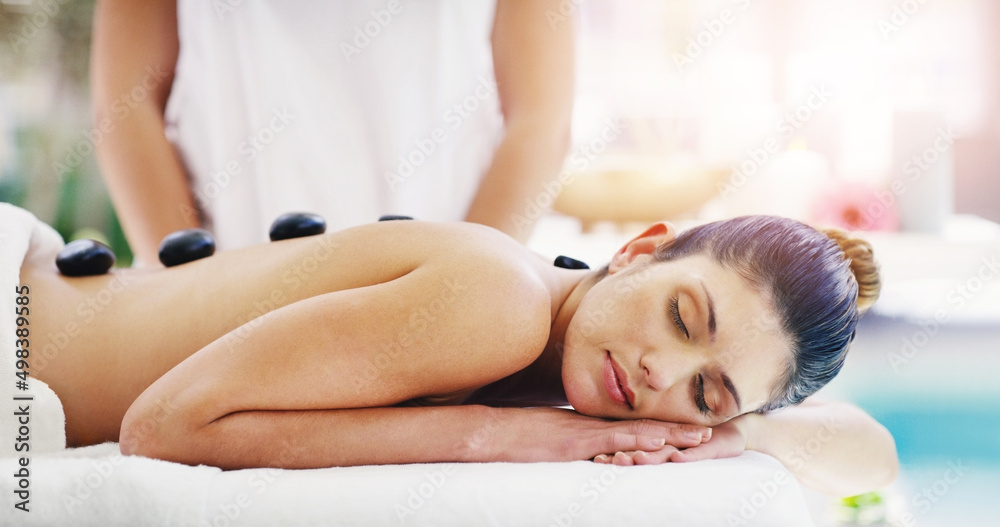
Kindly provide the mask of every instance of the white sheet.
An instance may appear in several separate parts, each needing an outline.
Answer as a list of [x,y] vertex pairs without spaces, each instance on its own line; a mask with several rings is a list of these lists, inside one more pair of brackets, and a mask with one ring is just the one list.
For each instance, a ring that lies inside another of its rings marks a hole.
[[16,459],[0,459],[0,493],[4,518],[13,518],[17,526],[73,525],[78,526],[141,525],[212,527],[260,525],[459,525],[536,526],[749,525],[807,527],[812,525],[798,484],[775,459],[751,451],[738,458],[686,464],[634,467],[617,467],[586,462],[519,464],[424,464],[296,470],[259,469],[224,472],[207,466],[192,467],[153,459],[120,456],[117,444],[106,444],[34,456],[31,460],[30,513],[12,509],[11,498]]

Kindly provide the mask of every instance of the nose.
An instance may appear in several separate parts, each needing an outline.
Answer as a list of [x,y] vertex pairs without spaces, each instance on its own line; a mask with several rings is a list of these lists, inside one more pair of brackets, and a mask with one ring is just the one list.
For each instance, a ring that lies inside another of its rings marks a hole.
[[676,384],[686,382],[700,371],[702,359],[696,352],[676,352],[672,353],[666,350],[648,351],[641,356],[639,363],[642,370],[641,372],[646,382],[653,391],[666,391]]

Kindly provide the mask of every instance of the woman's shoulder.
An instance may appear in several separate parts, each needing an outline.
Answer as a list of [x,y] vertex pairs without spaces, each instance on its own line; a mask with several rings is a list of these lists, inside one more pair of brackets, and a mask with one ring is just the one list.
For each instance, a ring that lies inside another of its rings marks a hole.
[[[537,255],[512,238],[490,227],[469,223],[454,223],[412,222],[413,234],[409,242],[420,246],[419,252],[425,250],[423,264],[426,269],[432,270],[441,276],[464,281],[482,291],[484,300],[488,300],[501,309],[540,307],[543,303],[547,314],[550,307],[551,297],[544,269],[545,265]],[[551,323],[550,316],[546,315],[546,324]]]
[[442,268],[454,273],[493,278],[504,277],[504,282],[535,281],[537,286],[544,287],[540,270],[542,266],[539,257],[515,240],[498,230],[479,224],[458,222],[392,221],[363,225],[340,232],[334,240],[336,244],[349,246],[352,252],[360,249],[371,259],[389,260],[395,262],[405,262],[410,266]]
[[479,224],[415,222],[393,222],[407,225],[387,225],[382,229],[394,231],[386,237],[397,241],[396,252],[407,250],[421,255],[420,277],[431,289],[430,296],[454,297],[464,311],[473,317],[481,335],[488,335],[505,348],[531,349],[540,352],[547,341],[552,318],[552,297],[545,271],[546,265],[537,255],[512,238],[494,229]]
[[[543,260],[518,242],[494,229],[474,224],[406,221],[360,226],[347,236],[364,240],[375,252],[371,265],[382,258],[394,261],[413,259],[408,271],[393,283],[393,307],[383,311],[399,313],[397,320],[384,321],[396,333],[406,333],[406,341],[421,342],[410,347],[420,356],[435,357],[447,364],[463,364],[476,366],[451,369],[451,376],[464,378],[459,384],[468,387],[478,387],[521,370],[536,360],[547,344],[552,318],[552,298]],[[352,245],[346,237],[341,243]]]

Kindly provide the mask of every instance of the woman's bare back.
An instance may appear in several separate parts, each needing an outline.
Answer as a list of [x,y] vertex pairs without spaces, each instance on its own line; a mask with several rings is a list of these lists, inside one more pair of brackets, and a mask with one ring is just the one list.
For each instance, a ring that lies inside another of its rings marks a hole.
[[[67,418],[67,442],[72,446],[118,439],[124,413],[144,390],[178,364],[221,337],[233,360],[238,360],[244,343],[262,336],[258,330],[262,314],[330,292],[379,286],[422,270],[409,279],[435,281],[404,320],[374,324],[392,336],[379,342],[382,349],[350,350],[370,354],[368,371],[356,371],[352,378],[360,385],[378,378],[378,362],[394,356],[393,352],[442,328],[438,319],[458,296],[468,293],[469,265],[482,265],[485,278],[491,270],[510,277],[522,291],[505,291],[505,284],[495,283],[496,302],[534,303],[509,307],[541,313],[550,310],[548,290],[538,277],[544,264],[512,240],[489,229],[467,224],[436,224],[420,222],[393,222],[368,225],[324,235],[284,241],[223,253],[174,268],[154,270],[118,270],[100,277],[66,278],[49,268],[23,268],[21,282],[31,288],[33,310],[31,314],[35,353],[32,374],[49,384],[63,401]],[[518,370],[524,367],[525,356],[541,354],[545,341],[539,330],[548,324],[530,329],[530,349],[510,354]],[[479,379],[466,389],[470,391],[517,369],[502,368],[496,374]],[[328,326],[335,321],[315,320],[317,332]],[[272,351],[277,356],[288,355],[289,350],[278,347]],[[452,394],[427,393],[444,401]],[[523,283],[535,283],[534,291],[524,291]]]

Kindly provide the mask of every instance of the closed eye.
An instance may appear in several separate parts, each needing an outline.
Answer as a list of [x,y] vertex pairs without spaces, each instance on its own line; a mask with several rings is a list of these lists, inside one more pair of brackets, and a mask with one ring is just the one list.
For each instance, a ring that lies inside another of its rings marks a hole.
[[679,301],[678,297],[672,297],[669,302],[669,312],[672,319],[677,328],[684,333],[686,338],[691,338],[679,312]]
[[707,416],[711,411],[706,402],[704,396],[704,383],[702,374],[698,374],[697,378],[695,402],[702,415]]

